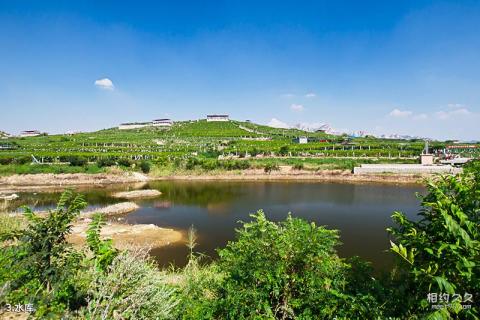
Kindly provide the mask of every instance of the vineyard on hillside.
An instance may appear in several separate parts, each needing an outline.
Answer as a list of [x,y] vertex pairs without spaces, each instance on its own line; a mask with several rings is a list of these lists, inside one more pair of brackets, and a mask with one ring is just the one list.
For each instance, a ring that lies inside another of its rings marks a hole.
[[[0,165],[49,164],[74,163],[83,158],[82,164],[123,161],[127,165],[132,161],[172,162],[193,157],[201,159],[242,159],[249,158],[261,162],[265,159],[299,158],[320,159],[324,162],[327,157],[329,162],[350,159],[370,159],[370,161],[399,162],[411,162],[416,160],[424,147],[424,142],[420,140],[401,140],[379,139],[372,137],[354,138],[346,135],[336,136],[320,132],[308,132],[297,129],[279,129],[247,122],[232,121],[224,122],[208,122],[204,120],[178,122],[167,128],[152,127],[128,130],[121,130],[114,128],[93,132],[68,135],[44,135],[33,137],[4,137],[0,142]],[[431,150],[445,148],[446,142],[430,142]],[[308,138],[308,143],[301,144],[294,140],[303,136]]]

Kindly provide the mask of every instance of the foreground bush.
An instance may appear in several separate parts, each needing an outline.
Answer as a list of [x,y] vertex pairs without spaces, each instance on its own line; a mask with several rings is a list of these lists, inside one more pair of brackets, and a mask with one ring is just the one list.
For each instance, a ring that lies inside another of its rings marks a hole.
[[375,308],[368,310],[374,306],[345,307],[354,301],[352,297],[345,293],[347,274],[350,266],[342,261],[336,254],[335,247],[338,243],[338,231],[329,230],[290,216],[284,222],[276,223],[267,220],[263,212],[259,211],[256,215],[252,215],[255,221],[243,224],[243,228],[237,231],[237,240],[228,244],[226,248],[219,251],[219,271],[224,277],[212,304],[214,317],[224,319],[301,319],[342,317],[367,318],[374,316]]
[[173,288],[166,285],[165,274],[160,272],[148,256],[148,250],[135,249],[129,251],[125,251],[116,256],[105,272],[97,269],[90,269],[92,281],[88,290],[88,305],[80,310],[77,317],[89,319],[172,319],[174,309],[178,303]]
[[25,216],[29,223],[27,228],[19,230],[12,230],[1,235],[3,240],[12,241],[11,245],[2,246],[0,253],[0,283],[2,287],[0,299],[0,304],[33,304],[37,310],[37,316],[49,316],[61,314],[68,309],[76,309],[84,302],[83,289],[84,284],[81,274],[83,257],[66,242],[66,238],[70,231],[72,222],[86,205],[82,197],[68,190],[61,197],[56,209],[51,211],[45,218],[34,214],[29,208],[25,208]]
[[[480,281],[480,172],[478,164],[473,164],[465,173],[457,176],[446,176],[427,184],[428,194],[422,198],[422,209],[418,215],[422,218],[418,222],[407,219],[405,215],[397,212],[392,216],[397,226],[388,230],[394,237],[392,244],[392,250],[402,259],[399,263],[403,284],[401,289],[405,294],[404,307],[409,314],[426,315],[443,319],[459,315],[466,319],[477,319],[480,311],[479,305]],[[432,310],[432,304],[440,304],[443,308],[437,311]],[[472,300],[464,302],[466,295],[472,294]],[[463,310],[462,302],[473,307]]]

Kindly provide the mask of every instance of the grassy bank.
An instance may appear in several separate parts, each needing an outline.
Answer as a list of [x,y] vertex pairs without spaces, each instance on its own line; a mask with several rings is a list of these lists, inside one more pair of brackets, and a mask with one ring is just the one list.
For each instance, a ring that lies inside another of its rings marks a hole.
[[93,174],[102,173],[106,172],[106,168],[102,168],[95,165],[71,166],[67,164],[25,164],[9,164],[7,165],[0,165],[0,176],[6,176],[16,174],[46,174],[50,173],[54,174],[69,173],[84,173]]

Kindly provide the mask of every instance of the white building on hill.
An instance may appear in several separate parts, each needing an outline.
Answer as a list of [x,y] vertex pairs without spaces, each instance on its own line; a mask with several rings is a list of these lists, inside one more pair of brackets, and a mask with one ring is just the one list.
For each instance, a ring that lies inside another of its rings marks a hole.
[[27,131],[23,131],[20,133],[20,137],[32,137],[41,135],[41,132],[37,130],[25,130]]
[[225,122],[229,121],[229,116],[227,115],[207,115],[207,122]]
[[121,130],[125,130],[142,128],[152,126],[152,122],[135,122],[133,123],[123,123],[119,125],[118,129]]
[[152,125],[158,127],[171,127],[173,125],[173,121],[170,119],[156,119],[155,121],[154,119]]
[[301,136],[296,138],[295,137],[294,142],[301,144],[307,144],[308,142],[308,137],[304,136]]

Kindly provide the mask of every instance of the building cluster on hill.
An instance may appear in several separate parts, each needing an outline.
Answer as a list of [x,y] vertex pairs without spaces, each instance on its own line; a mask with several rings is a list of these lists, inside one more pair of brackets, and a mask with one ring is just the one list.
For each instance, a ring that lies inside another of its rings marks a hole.
[[26,131],[22,131],[19,136],[22,137],[29,137],[40,136],[42,133],[40,131],[36,130],[24,130]]
[[170,119],[155,119],[155,120],[148,122],[139,122],[127,123],[123,123],[119,125],[118,129],[123,130],[135,129],[147,127],[157,127],[168,128],[172,126],[174,122]]
[[211,115],[207,115],[207,122],[228,122],[229,120],[229,115],[221,115],[213,114]]
[[[123,123],[119,125],[118,129],[123,130],[135,129],[149,127],[157,127],[168,128],[172,126],[174,122],[170,119],[158,119],[148,122],[141,122]],[[226,122],[230,121],[229,115],[225,115],[211,114],[212,115],[207,115],[206,120],[208,122]]]

